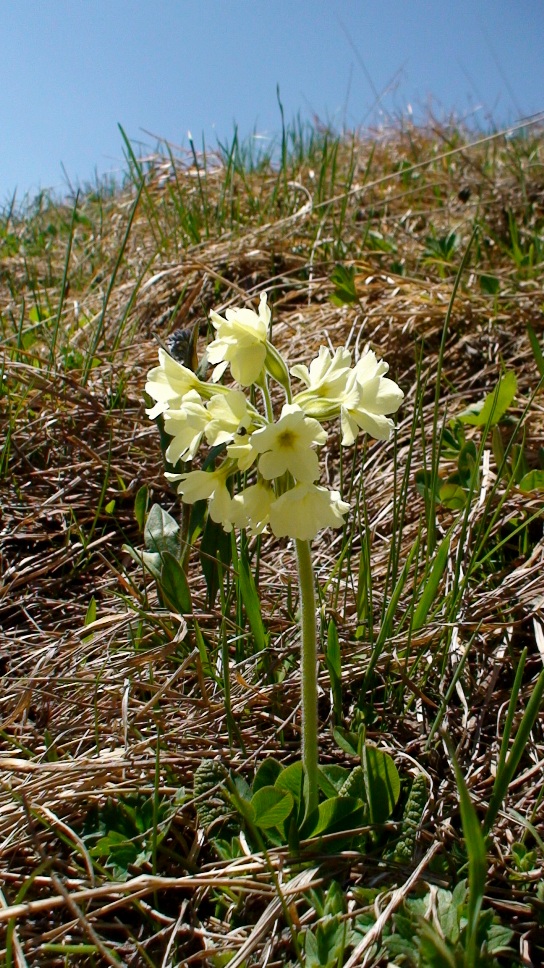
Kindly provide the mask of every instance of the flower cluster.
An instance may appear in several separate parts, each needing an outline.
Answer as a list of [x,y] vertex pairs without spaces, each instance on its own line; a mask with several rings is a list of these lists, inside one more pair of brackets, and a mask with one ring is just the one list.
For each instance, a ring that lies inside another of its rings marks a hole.
[[[340,416],[343,446],[352,445],[361,430],[378,439],[388,439],[394,427],[389,415],[397,411],[404,394],[393,381],[385,377],[389,367],[370,351],[352,367],[350,352],[341,348],[332,353],[324,346],[309,366],[294,366],[290,373],[306,386],[293,399],[286,362],[269,341],[270,313],[265,294],[261,296],[258,314],[248,309],[227,310],[224,318],[212,311],[211,320],[217,334],[206,351],[213,368],[211,384],[201,380],[189,369],[159,349],[159,366],[150,371],[145,389],[155,403],[147,412],[152,419],[161,415],[170,441],[165,454],[168,462],[192,461],[204,440],[223,459],[212,471],[196,470],[170,475],[185,503],[208,500],[210,517],[228,531],[237,526],[258,534],[269,527],[276,537],[288,536],[302,541],[311,540],[324,527],[341,527],[349,507],[338,492],[319,485],[320,468],[317,449],[325,445],[328,435],[322,424]],[[225,387],[218,382],[228,367],[236,383],[245,388],[260,388],[265,406],[263,415],[248,399],[242,390]],[[274,418],[268,388],[268,377],[273,377],[284,388],[287,400],[278,419]],[[254,471],[254,480],[232,496],[231,478]]]

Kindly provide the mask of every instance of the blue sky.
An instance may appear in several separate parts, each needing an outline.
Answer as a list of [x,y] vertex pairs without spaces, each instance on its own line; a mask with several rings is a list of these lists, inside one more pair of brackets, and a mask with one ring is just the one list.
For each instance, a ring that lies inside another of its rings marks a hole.
[[430,104],[439,118],[454,110],[478,129],[504,125],[544,110],[544,4],[539,0],[315,0],[3,0],[0,27],[0,201],[5,202],[16,188],[18,201],[42,187],[65,191],[67,184],[62,165],[73,185],[91,183],[96,173],[120,172],[124,165],[120,123],[132,140],[153,148],[155,136],[187,148],[190,130],[197,144],[230,138],[235,121],[241,134],[273,138],[281,127],[276,91],[278,84],[286,118],[315,116],[340,128],[388,122],[411,109],[419,118]]

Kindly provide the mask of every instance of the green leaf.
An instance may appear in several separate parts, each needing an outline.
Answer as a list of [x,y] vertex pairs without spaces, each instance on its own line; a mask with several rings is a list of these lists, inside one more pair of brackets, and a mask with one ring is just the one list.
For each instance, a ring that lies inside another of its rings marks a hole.
[[396,766],[391,756],[378,748],[373,746],[366,745],[363,749],[363,767],[365,775],[365,785],[371,823],[379,824],[383,823],[389,819],[399,798],[401,786],[400,779]]
[[530,697],[526,705],[513,743],[508,756],[501,756],[501,768],[497,773],[484,824],[484,829],[486,833],[490,831],[522,757],[526,750],[531,731],[539,714],[544,693],[544,670],[542,670],[537,680]]
[[254,811],[254,823],[262,829],[278,827],[285,821],[293,809],[294,801],[290,793],[281,791],[271,785],[259,789],[252,798],[251,805]]
[[544,491],[544,471],[542,470],[533,469],[523,476],[518,485],[521,491],[528,493],[534,491]]
[[487,856],[484,836],[467,788],[466,783],[453,750],[453,746],[448,739],[448,746],[454,768],[459,795],[461,819],[468,856],[468,887],[466,939],[466,962],[467,968],[475,968],[478,963],[477,958],[478,924],[481,907],[485,891],[487,871]]
[[474,441],[469,441],[462,446],[459,453],[458,460],[458,471],[460,479],[465,486],[469,487],[478,468],[477,457],[477,449]]
[[144,539],[147,550],[151,552],[162,554],[167,551],[175,557],[179,557],[179,526],[173,517],[158,504],[154,504],[150,510],[144,530]]
[[122,550],[130,555],[135,562],[146,571],[150,573],[157,582],[160,582],[162,561],[160,553],[155,552],[139,551],[127,545],[123,545]]
[[220,524],[215,522],[208,515],[204,528],[200,545],[200,561],[207,588],[209,606],[214,605],[222,575],[231,564],[231,537]]
[[137,492],[134,503],[134,513],[139,529],[143,531],[145,524],[145,520],[149,499],[149,488],[144,484]]
[[339,794],[340,790],[350,773],[350,769],[332,764],[318,767],[318,784],[321,791],[327,798],[331,798]]
[[334,727],[333,732],[333,736],[340,749],[349,754],[355,756],[359,757],[359,733],[351,732],[341,727]]
[[337,917],[329,917],[318,924],[314,933],[308,929],[305,934],[305,968],[335,968],[341,961],[346,943],[347,928],[344,920]]
[[412,631],[417,631],[425,624],[428,614],[435,600],[439,584],[447,564],[451,537],[450,535],[446,535],[439,546],[429,574],[426,580],[417,606],[414,613],[412,621]]
[[461,412],[457,417],[463,423],[479,427],[491,427],[498,424],[511,405],[517,392],[517,377],[513,371],[507,371],[500,380],[496,388],[481,401]]
[[544,377],[544,353],[539,341],[532,327],[528,324],[527,331],[533,353],[540,377]]
[[253,793],[266,786],[273,786],[282,771],[282,766],[280,762],[271,757],[261,763],[255,775],[252,786]]
[[330,278],[335,287],[334,293],[329,297],[333,303],[338,306],[355,302],[359,299],[355,285],[355,268],[352,266],[346,267],[338,263],[333,271]]
[[[426,499],[427,499],[431,491],[433,479],[432,472],[420,469],[415,473],[414,477],[416,488],[419,494]],[[439,488],[442,482],[439,478],[435,478],[435,494],[438,498]]]
[[438,490],[438,498],[442,506],[452,510],[459,510],[466,506],[467,500],[467,494],[464,488],[455,483],[448,481],[440,484]]
[[256,651],[261,652],[268,648],[269,640],[262,618],[260,599],[253,576],[249,568],[245,556],[241,555],[238,562],[238,583],[241,596],[256,646]]
[[165,598],[174,609],[181,614],[186,614],[192,612],[192,606],[191,597],[186,575],[181,565],[175,556],[166,551],[162,556],[162,569],[159,583],[160,589]]
[[354,828],[361,826],[365,823],[365,808],[359,799],[352,797],[333,797],[320,804],[317,810],[313,811],[305,822],[301,831],[301,838],[305,839],[327,833],[336,833],[346,831],[350,831]]
[[92,596],[85,616],[84,623],[85,626],[92,624],[96,620],[97,614],[97,607],[95,598]]
[[490,295],[495,295],[499,292],[500,286],[500,280],[496,277],[484,274],[480,276],[480,287],[483,292]]
[[275,788],[283,792],[289,792],[293,797],[296,803],[300,803],[302,797],[303,783],[303,769],[301,760],[296,762],[283,769],[275,781]]

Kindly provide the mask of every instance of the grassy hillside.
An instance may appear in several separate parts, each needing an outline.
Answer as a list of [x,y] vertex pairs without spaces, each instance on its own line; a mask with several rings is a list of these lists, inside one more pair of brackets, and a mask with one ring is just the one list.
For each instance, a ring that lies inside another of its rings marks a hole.
[[[544,140],[536,127],[476,140],[458,127],[405,128],[353,137],[287,127],[273,157],[257,156],[236,140],[214,152],[137,158],[127,142],[127,175],[122,187],[99,186],[63,203],[42,195],[22,210],[5,208],[0,220],[0,628],[0,873],[0,948],[6,965],[421,965],[542,964],[544,952],[543,736],[544,586],[543,502],[544,484]],[[239,306],[256,308],[263,290],[272,309],[272,340],[291,365],[310,362],[321,346],[347,347],[355,360],[371,348],[406,394],[390,442],[363,437],[346,449],[331,425],[322,482],[340,489],[351,507],[344,529],[320,532],[313,545],[319,607],[319,705],[322,800],[335,798],[350,773],[352,815],[302,829],[294,815],[269,823],[244,804],[300,756],[300,639],[296,563],[291,542],[271,535],[226,537],[197,504],[191,520],[188,581],[156,579],[141,564],[146,522],[155,502],[181,521],[181,503],[165,477],[160,433],[145,413],[145,375],[157,362],[157,343],[176,329],[198,325],[200,361],[213,334],[208,313]]]

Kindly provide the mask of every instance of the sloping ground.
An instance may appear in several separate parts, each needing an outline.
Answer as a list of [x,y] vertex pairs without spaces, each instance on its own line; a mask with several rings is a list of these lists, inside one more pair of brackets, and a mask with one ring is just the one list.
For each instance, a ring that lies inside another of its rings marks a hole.
[[[221,219],[204,236],[201,176],[157,162],[138,198],[130,186],[109,200],[82,199],[64,272],[70,214],[57,205],[14,223],[2,273],[3,367],[2,423],[5,430],[0,527],[1,794],[0,835],[5,907],[16,904],[15,957],[39,965],[108,963],[110,942],[126,964],[169,964],[206,963],[206,950],[243,950],[248,964],[285,963],[283,925],[270,872],[290,869],[286,848],[221,864],[206,843],[189,798],[178,800],[203,758],[215,757],[247,778],[265,757],[296,758],[300,740],[294,555],[287,545],[267,537],[262,546],[259,587],[264,621],[271,634],[266,669],[251,648],[237,608],[230,606],[230,700],[201,666],[193,623],[161,608],[154,586],[122,548],[143,545],[134,514],[135,495],[146,484],[152,499],[179,513],[164,478],[157,429],[144,415],[144,377],[157,358],[154,336],[198,321],[204,353],[207,313],[270,293],[274,341],[291,363],[309,361],[321,345],[346,346],[357,356],[368,346],[386,360],[406,395],[393,442],[363,445],[346,459],[334,443],[323,476],[353,494],[352,537],[326,533],[315,542],[315,566],[323,597],[323,630],[333,617],[341,642],[344,724],[349,724],[357,707],[367,722],[367,737],[391,753],[403,774],[426,773],[430,786],[413,867],[438,848],[449,861],[432,875],[439,886],[449,885],[460,833],[456,786],[449,756],[435,728],[450,733],[475,804],[488,803],[508,704],[521,651],[528,649],[516,718],[517,724],[544,662],[542,491],[523,491],[497,467],[497,434],[482,447],[478,483],[468,514],[437,503],[435,535],[428,530],[429,500],[415,482],[432,463],[434,430],[494,389],[504,370],[516,372],[517,396],[499,430],[506,448],[514,432],[529,469],[538,467],[544,440],[543,396],[528,324],[542,343],[543,185],[542,140],[492,141],[471,149],[458,132],[410,132],[337,145],[333,166],[326,144],[292,168],[282,185],[273,169],[227,179],[224,164],[207,173],[205,202]],[[538,959],[538,931],[529,882],[543,876],[541,851],[527,882],[511,880],[510,846],[524,834],[512,811],[539,826],[544,752],[541,719],[535,726],[489,845],[488,901]],[[113,887],[82,839],[95,812],[138,793],[170,806],[166,851],[129,868],[127,882]],[[315,877],[341,876],[347,894],[356,887],[406,887],[411,869],[341,852],[324,860]],[[194,611],[216,663],[226,619],[217,602],[209,606],[196,548],[189,570]],[[450,528],[451,542],[434,603],[416,632],[408,623],[427,559]],[[329,675],[321,663],[322,761],[349,762],[332,740]],[[428,535],[412,561],[378,655],[374,650],[393,589],[419,533]],[[336,263],[354,269],[355,299],[337,306],[331,276]],[[87,961],[83,947],[71,962],[42,945],[68,942],[93,944],[101,961]],[[240,888],[235,931],[211,889]],[[476,235],[445,327],[457,269],[476,225]],[[371,598],[364,590],[358,560],[370,546]],[[439,471],[444,478],[456,468],[454,456],[443,449]],[[174,202],[179,198],[198,225],[191,234]]]

